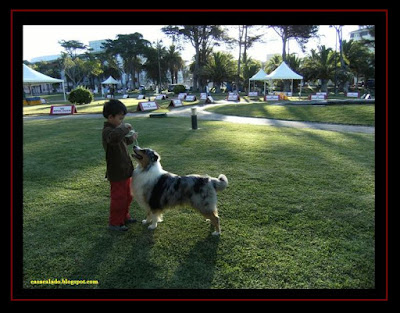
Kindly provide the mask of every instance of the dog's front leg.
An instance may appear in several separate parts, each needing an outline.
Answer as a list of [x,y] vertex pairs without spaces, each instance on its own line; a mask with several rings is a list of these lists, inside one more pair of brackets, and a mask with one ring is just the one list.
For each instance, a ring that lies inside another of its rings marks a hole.
[[152,213],[151,219],[152,223],[148,228],[148,229],[152,229],[150,230],[157,228],[158,222],[161,222],[162,220],[162,215],[157,212],[158,213]]
[[148,224],[152,222],[152,215],[150,210],[148,210],[147,213],[146,219],[142,220],[142,224],[144,225]]

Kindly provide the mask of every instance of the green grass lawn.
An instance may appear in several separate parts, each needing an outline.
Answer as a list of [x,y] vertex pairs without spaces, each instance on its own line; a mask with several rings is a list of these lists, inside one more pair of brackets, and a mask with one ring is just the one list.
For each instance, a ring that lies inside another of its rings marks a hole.
[[[191,209],[169,210],[164,215],[164,220],[154,232],[139,223],[130,226],[127,233],[114,233],[107,229],[109,205],[109,183],[104,179],[105,163],[101,142],[102,118],[34,120],[24,121],[23,174],[23,288],[63,288],[67,289],[88,288],[134,288],[271,289],[293,288],[366,289],[375,288],[374,217],[374,135],[233,124],[221,122],[200,121],[198,131],[190,130],[190,119],[178,118],[151,119],[145,117],[127,118],[139,134],[139,144],[143,147],[150,147],[161,153],[164,169],[179,174],[226,174],[229,180],[229,187],[219,194],[218,204],[222,230],[220,238],[211,235],[211,227],[199,214]],[[31,280],[60,279],[73,280],[97,280],[99,285],[31,285]],[[131,207],[132,215],[141,220],[145,213],[134,202]]]
[[322,122],[330,123],[359,125],[374,126],[375,120],[375,105],[326,105],[322,106],[312,105],[292,105],[288,104],[282,105],[275,105],[264,103],[235,104],[226,106],[217,106],[206,110],[213,112],[228,115],[246,116],[268,118],[286,120]]

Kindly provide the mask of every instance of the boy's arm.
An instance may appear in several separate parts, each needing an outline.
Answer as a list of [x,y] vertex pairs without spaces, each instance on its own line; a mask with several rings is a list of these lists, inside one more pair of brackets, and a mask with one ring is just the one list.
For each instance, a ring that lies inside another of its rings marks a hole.
[[126,143],[127,145],[131,145],[132,144],[136,141],[137,137],[137,133],[134,133],[133,136],[127,137],[125,137]]
[[129,145],[133,144],[134,140],[133,141],[133,136],[129,137],[126,137],[125,140],[126,144]]
[[117,144],[122,141],[125,137],[125,135],[129,133],[129,128],[123,124],[121,124],[121,125],[115,128],[111,128],[111,127],[104,129],[103,135],[105,140],[108,144]]

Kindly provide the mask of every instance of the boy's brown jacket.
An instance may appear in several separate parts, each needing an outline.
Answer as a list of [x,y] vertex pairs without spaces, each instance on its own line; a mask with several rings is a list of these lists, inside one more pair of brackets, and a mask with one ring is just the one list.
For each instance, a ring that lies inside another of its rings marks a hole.
[[132,137],[128,138],[124,137],[129,133],[129,129],[123,124],[117,127],[105,121],[102,133],[102,142],[106,155],[106,161],[107,165],[106,172],[106,178],[110,181],[120,181],[131,177],[134,169],[129,153],[128,145],[133,143]]

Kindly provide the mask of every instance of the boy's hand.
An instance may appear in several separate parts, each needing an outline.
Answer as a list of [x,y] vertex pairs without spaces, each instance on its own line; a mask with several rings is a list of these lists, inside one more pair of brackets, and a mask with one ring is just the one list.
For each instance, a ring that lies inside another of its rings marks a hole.
[[138,138],[138,134],[139,133],[135,132],[132,137],[133,140],[136,140]]

